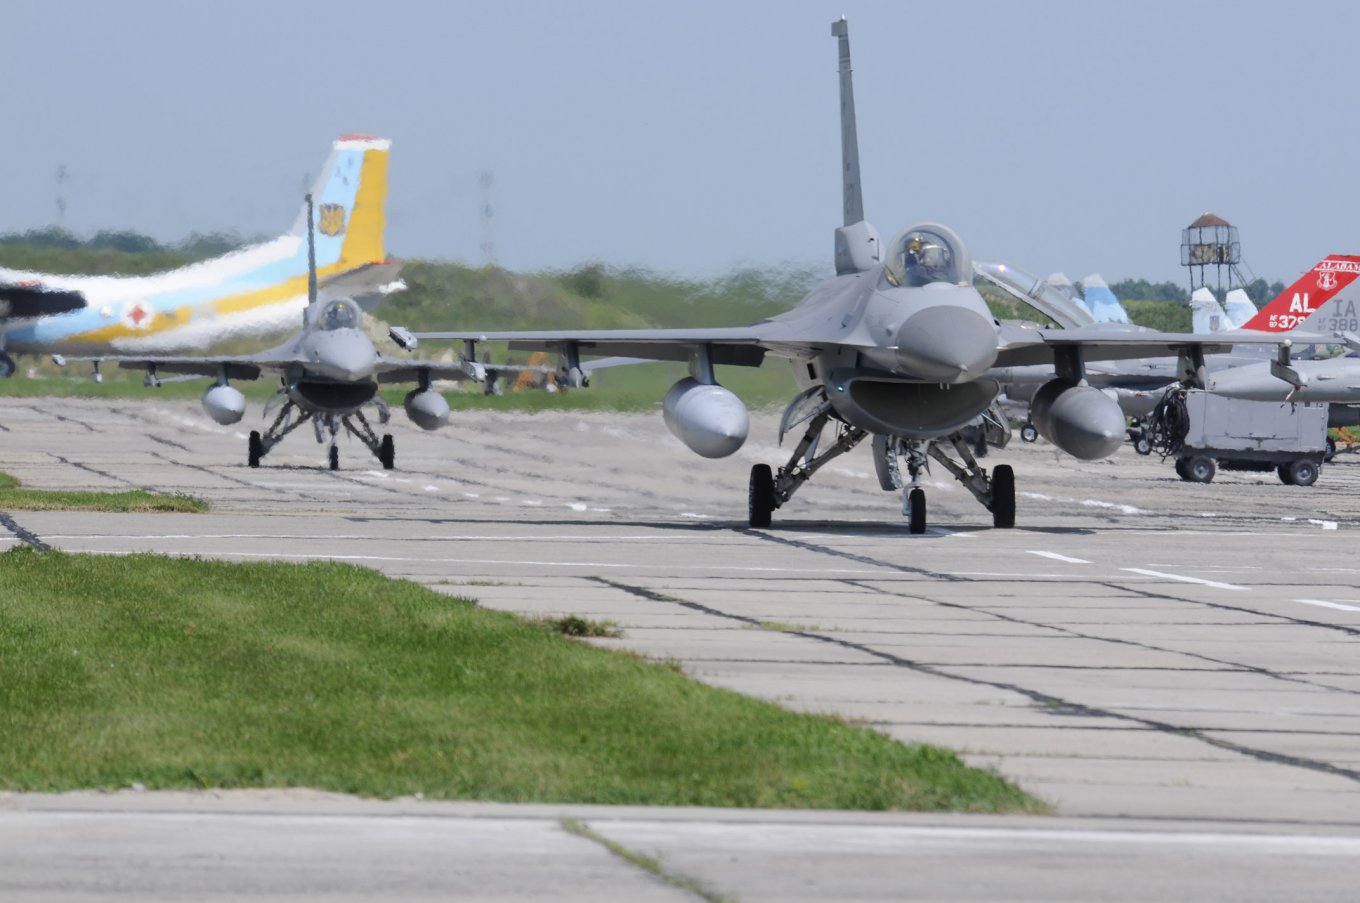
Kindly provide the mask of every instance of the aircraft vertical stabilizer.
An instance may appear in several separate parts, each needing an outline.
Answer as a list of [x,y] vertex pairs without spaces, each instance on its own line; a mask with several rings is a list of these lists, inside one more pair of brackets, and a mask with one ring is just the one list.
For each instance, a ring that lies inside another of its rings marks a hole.
[[1202,286],[1192,293],[1190,301],[1192,312],[1192,331],[1196,333],[1213,333],[1236,327],[1231,321],[1210,289]]
[[1232,289],[1226,296],[1226,317],[1230,328],[1241,328],[1259,313],[1256,306],[1251,300],[1244,289]]
[[1099,274],[1091,274],[1082,280],[1083,294],[1087,305],[1098,322],[1121,323],[1131,323],[1129,316],[1107,284]]
[[1306,322],[1309,330],[1321,332],[1360,332],[1360,283],[1355,282],[1360,273],[1360,256],[1330,255],[1306,272],[1241,327],[1246,330],[1269,332],[1285,332],[1303,327]]
[[876,230],[865,221],[863,204],[847,20],[843,17],[831,24],[831,34],[838,38],[841,134],[843,170],[843,225],[835,232],[835,262],[838,275],[863,272],[876,266],[881,258],[881,240]]
[[[366,135],[344,135],[337,140],[311,192],[315,203],[316,261],[319,271],[334,267],[344,270],[386,260],[384,236],[390,141]],[[290,234],[305,241],[307,209],[304,204]]]

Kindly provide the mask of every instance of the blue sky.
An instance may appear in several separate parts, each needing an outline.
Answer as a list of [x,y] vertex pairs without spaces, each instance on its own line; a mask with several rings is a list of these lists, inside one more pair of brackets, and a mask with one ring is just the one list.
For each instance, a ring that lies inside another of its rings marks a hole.
[[1240,227],[1244,258],[1257,276],[1287,281],[1329,252],[1360,252],[1351,215],[1359,142],[1351,58],[1360,5],[1337,2],[910,2],[497,2],[183,2],[10,0],[6,6],[4,188],[0,232],[48,226],[57,220],[57,166],[65,166],[66,225],[78,232],[125,227],[174,241],[193,231],[284,232],[336,134],[361,130],[393,139],[388,245],[393,254],[482,262],[481,172],[494,172],[492,236],[498,263],[517,270],[562,268],[593,260],[703,277],[743,265],[828,267],[840,208],[835,43],[828,24],[842,13],[850,19],[867,216],[887,237],[914,221],[937,220],[953,226],[977,257],[1004,260],[1035,271],[1186,281],[1179,260],[1180,229],[1209,209]]

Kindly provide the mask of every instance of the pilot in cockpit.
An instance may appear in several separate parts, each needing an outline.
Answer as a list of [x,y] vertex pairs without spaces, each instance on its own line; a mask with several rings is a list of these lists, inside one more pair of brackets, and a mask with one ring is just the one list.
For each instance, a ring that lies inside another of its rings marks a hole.
[[355,328],[357,324],[354,310],[351,305],[342,301],[332,301],[323,311],[320,325],[323,330],[332,330],[344,328]]
[[906,285],[919,286],[946,278],[949,274],[949,255],[946,249],[938,244],[924,240],[921,235],[912,235],[906,243],[903,261],[903,267]]

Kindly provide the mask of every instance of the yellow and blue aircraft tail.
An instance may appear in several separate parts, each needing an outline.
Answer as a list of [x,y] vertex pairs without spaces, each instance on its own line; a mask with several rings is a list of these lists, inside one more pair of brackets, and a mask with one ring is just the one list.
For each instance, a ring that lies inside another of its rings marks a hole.
[[[201,351],[227,341],[269,335],[296,327],[307,300],[306,206],[289,232],[273,240],[175,270],[146,277],[65,276],[0,269],[0,284],[80,293],[87,305],[80,310],[30,321],[0,333],[0,348],[21,352],[95,354],[116,351],[172,353]],[[390,141],[367,135],[345,135],[336,140],[313,189],[318,281],[323,288],[330,282],[343,283],[347,294],[376,297],[398,287],[396,265],[386,261],[384,235]]]

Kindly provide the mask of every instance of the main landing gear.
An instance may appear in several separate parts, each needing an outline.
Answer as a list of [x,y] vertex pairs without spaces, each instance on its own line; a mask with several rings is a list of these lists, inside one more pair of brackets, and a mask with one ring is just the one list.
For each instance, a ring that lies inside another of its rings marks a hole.
[[[910,534],[922,534],[926,528],[926,498],[919,477],[931,457],[946,468],[992,513],[994,526],[1000,528],[1014,528],[1016,507],[1014,471],[1009,465],[997,465],[990,474],[979,465],[968,442],[957,432],[942,440],[914,441],[875,435],[873,442],[876,469],[882,489],[903,492],[903,514],[907,519]],[[816,450],[822,431],[831,418],[828,411],[823,410],[810,419],[805,433],[786,465],[775,472],[766,464],[756,464],[751,471],[748,498],[749,523],[753,527],[769,527],[773,510],[782,506],[819,469],[832,459],[851,450],[869,434],[863,430],[837,421],[838,429],[834,443],[818,456]],[[903,483],[900,466],[903,459],[910,479]],[[946,442],[958,460],[945,449]]]
[[[328,465],[330,470],[339,470],[338,436],[342,428],[359,439],[373,454],[387,471],[395,466],[395,450],[392,436],[388,433],[378,437],[361,411],[356,410],[346,415],[306,411],[288,399],[269,428],[263,433],[251,431],[248,442],[248,467],[259,468],[261,459],[290,432],[309,421],[313,424],[318,443],[328,444]],[[379,406],[379,423],[386,423],[388,419],[386,406]]]

